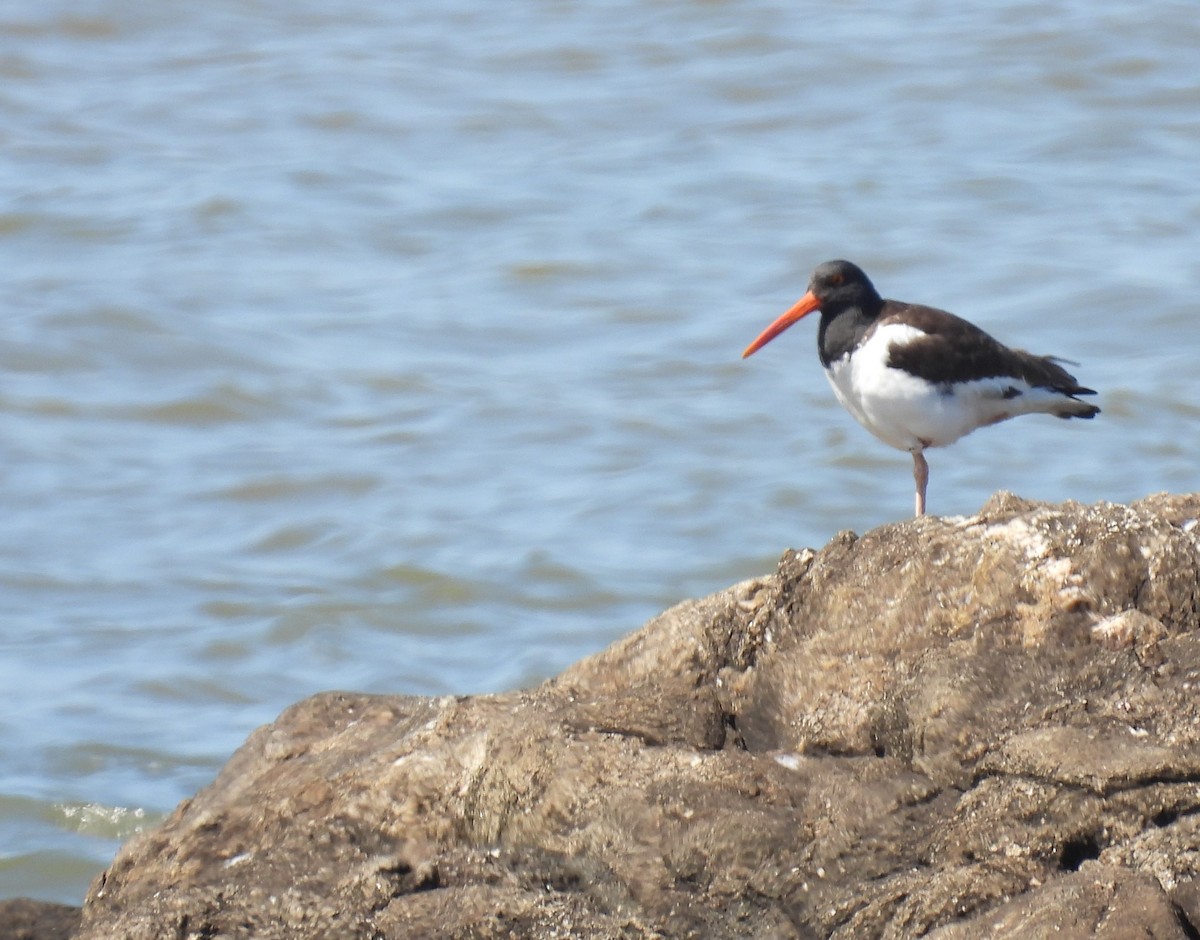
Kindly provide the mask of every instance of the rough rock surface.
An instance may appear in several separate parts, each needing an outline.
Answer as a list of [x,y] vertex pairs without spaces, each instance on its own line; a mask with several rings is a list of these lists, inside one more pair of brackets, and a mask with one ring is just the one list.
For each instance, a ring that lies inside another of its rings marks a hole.
[[81,912],[79,908],[47,902],[41,902],[23,898],[0,901],[0,940],[67,940],[73,936],[80,926]]
[[1200,496],[1154,496],[1133,505],[1035,505],[1001,493],[972,518],[919,518],[783,556],[778,573],[672,609],[618,643],[535,689],[493,696],[429,699],[330,693],[300,703],[251,736],[209,788],[182,804],[163,825],[128,842],[88,894],[79,937],[765,938],[1200,937]]

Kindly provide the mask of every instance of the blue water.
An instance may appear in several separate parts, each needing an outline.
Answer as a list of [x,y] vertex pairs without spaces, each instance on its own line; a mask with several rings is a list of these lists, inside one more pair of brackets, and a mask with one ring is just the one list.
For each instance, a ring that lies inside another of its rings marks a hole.
[[485,692],[534,683],[610,642],[670,604],[772,569],[781,550],[906,517],[911,507],[910,458],[874,441],[838,407],[819,369],[809,320],[744,363],[741,348],[801,293],[813,265],[833,256],[857,260],[887,296],[948,307],[1014,344],[1071,358],[1105,411],[1094,423],[1025,418],[931,454],[930,511],[969,515],[1000,487],[1031,498],[1127,501],[1158,490],[1194,490],[1200,464],[1200,327],[1197,323],[1200,121],[1200,20],[1186,3],[819,4],[695,2],[381,4],[360,2],[156,4],[20,0],[0,9],[0,651],[0,892],[76,903],[122,841],[208,782],[249,731],[303,696],[329,688],[424,694]]

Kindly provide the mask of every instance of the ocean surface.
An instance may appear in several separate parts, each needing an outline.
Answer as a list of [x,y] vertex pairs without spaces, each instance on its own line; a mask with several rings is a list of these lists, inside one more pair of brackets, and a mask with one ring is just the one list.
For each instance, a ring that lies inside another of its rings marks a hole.
[[1193,2],[799,3],[776,0],[524,0],[481,2],[6,0],[0,21],[0,894],[77,903],[123,841],[208,783],[249,732],[301,698],[329,688],[422,695],[487,692],[531,685],[608,644],[671,604],[773,569],[780,552],[908,517],[912,502],[911,459],[873,440],[837,405],[815,358],[815,317],[744,362],[742,348],[803,292],[812,266],[833,257],[857,260],[885,295],[952,309],[1013,344],[1070,358],[1105,412],[1092,423],[1027,417],[931,453],[930,512],[971,515],[999,488],[1040,500],[1119,501],[1200,487],[1200,21]]

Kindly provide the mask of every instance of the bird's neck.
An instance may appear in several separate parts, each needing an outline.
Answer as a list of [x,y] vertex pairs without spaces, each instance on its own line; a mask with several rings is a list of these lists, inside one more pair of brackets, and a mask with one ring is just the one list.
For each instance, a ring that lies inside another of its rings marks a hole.
[[865,309],[861,304],[839,308],[833,311],[822,310],[818,333],[818,350],[822,365],[826,368],[851,353],[878,318],[881,311],[881,306],[871,305]]

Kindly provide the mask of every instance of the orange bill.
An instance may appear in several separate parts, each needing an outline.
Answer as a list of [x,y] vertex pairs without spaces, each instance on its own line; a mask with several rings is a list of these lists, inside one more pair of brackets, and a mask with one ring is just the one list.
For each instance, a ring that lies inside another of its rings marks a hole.
[[799,301],[767,327],[742,353],[742,358],[746,358],[765,345],[796,322],[819,307],[820,302],[810,290]]

